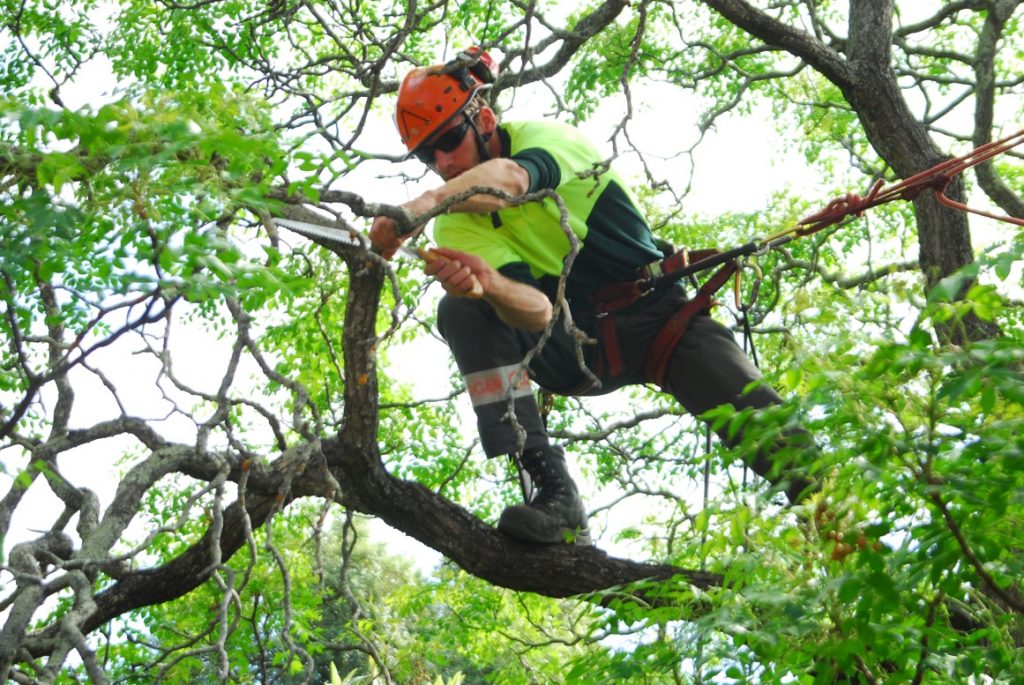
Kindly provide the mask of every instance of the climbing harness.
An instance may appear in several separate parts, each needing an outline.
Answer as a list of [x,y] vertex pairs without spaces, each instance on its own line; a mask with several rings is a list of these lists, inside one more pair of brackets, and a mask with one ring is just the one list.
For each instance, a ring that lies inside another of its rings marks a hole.
[[[797,238],[813,234],[852,217],[860,217],[865,210],[896,199],[913,200],[925,189],[932,189],[940,203],[951,208],[1023,226],[1024,219],[1008,216],[1000,216],[971,208],[946,196],[946,189],[954,176],[1024,142],[1024,129],[1014,134],[982,146],[965,155],[948,160],[886,188],[880,179],[873,183],[865,198],[852,194],[833,200],[822,210],[803,219],[796,226],[723,252],[712,249],[696,251],[681,250],[638,270],[635,280],[609,285],[596,292],[594,298],[598,313],[602,317],[601,328],[609,371],[613,374],[622,369],[615,330],[614,315],[665,284],[688,279],[697,287],[697,294],[670,319],[656,337],[645,364],[645,374],[648,380],[661,384],[673,351],[685,333],[688,323],[696,315],[711,308],[715,294],[733,277],[738,322],[743,332],[743,349],[750,357],[755,366],[759,366],[750,323],[749,312],[758,295],[762,274],[757,264],[746,260],[780,247]],[[742,301],[739,274],[744,267],[752,268],[755,275],[748,300]],[[703,498],[706,511],[710,491],[711,461],[706,458],[703,471]],[[695,274],[717,267],[717,271],[701,285],[696,283]],[[712,430],[708,424],[703,436],[705,455],[711,452]],[[746,487],[748,472],[744,465],[742,487]],[[707,536],[706,529],[702,534],[702,548]]]
[[608,285],[595,292],[594,299],[598,315],[601,319],[600,327],[609,372],[613,377],[622,371],[622,361],[616,336],[614,314],[628,307],[658,288],[706,270],[718,267],[717,271],[697,288],[696,292],[666,323],[655,337],[644,365],[644,376],[649,381],[661,385],[674,349],[685,333],[690,320],[698,314],[710,310],[714,296],[740,269],[740,258],[762,252],[762,247],[754,241],[725,252],[706,250],[692,252],[683,249],[664,259],[641,268],[638,272],[636,280]]
[[608,371],[614,376],[622,371],[622,362],[615,330],[615,314],[660,288],[718,267],[716,271],[697,288],[696,294],[673,315],[657,335],[648,353],[644,368],[645,378],[650,382],[662,385],[671,356],[694,316],[710,310],[716,293],[732,278],[737,278],[745,260],[779,248],[800,237],[811,235],[847,219],[861,216],[865,210],[895,200],[914,200],[924,189],[932,189],[940,203],[951,208],[1023,226],[1024,218],[994,214],[971,208],[948,197],[946,190],[953,177],[1024,142],[1024,129],[1013,134],[981,146],[964,155],[943,162],[888,187],[879,178],[864,197],[851,193],[828,203],[824,209],[803,219],[794,226],[723,252],[713,249],[690,251],[683,249],[637,270],[634,280],[607,285],[594,293],[594,304],[599,317]]

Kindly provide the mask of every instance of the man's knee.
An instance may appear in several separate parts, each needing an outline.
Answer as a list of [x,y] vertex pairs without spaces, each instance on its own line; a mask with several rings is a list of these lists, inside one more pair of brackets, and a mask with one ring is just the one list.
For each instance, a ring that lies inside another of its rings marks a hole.
[[761,409],[772,406],[782,404],[783,400],[776,390],[765,382],[762,378],[758,378],[742,389],[734,401],[732,402],[737,409],[743,409],[748,408]]
[[482,325],[490,326],[496,324],[496,317],[492,306],[484,300],[455,297],[445,294],[438,305],[438,330],[447,341],[451,342],[451,336],[473,331],[479,332]]

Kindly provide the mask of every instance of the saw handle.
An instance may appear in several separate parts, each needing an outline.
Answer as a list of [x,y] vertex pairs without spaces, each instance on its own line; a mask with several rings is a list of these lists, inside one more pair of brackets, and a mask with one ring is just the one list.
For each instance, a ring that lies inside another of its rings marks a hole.
[[[428,248],[414,248],[416,252],[425,262],[429,263],[434,261],[441,256],[433,250]],[[465,296],[470,299],[480,299],[483,295],[483,288],[474,275],[472,288]]]

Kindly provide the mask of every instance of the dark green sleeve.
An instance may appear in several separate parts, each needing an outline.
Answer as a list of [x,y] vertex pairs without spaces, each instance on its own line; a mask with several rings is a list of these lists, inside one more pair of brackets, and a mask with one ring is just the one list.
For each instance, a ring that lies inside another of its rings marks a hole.
[[510,158],[528,171],[530,178],[530,184],[528,192],[535,192],[542,189],[556,189],[561,181],[561,174],[559,166],[551,154],[541,148],[535,147],[522,150]]
[[534,278],[528,265],[524,262],[513,262],[498,268],[498,272],[510,279],[541,289],[539,282]]

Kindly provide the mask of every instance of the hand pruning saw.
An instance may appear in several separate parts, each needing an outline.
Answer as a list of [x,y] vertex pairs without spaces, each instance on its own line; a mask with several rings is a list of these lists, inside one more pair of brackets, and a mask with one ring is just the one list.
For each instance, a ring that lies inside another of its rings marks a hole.
[[[320,239],[351,247],[362,247],[370,242],[368,238],[365,243],[354,235],[341,229],[329,226],[284,218],[273,217],[272,222],[276,225],[306,236]],[[397,250],[404,255],[430,263],[442,257],[434,251],[428,248],[413,248],[403,244]],[[474,279],[473,287],[465,296],[472,299],[478,299],[483,296],[482,286]]]

